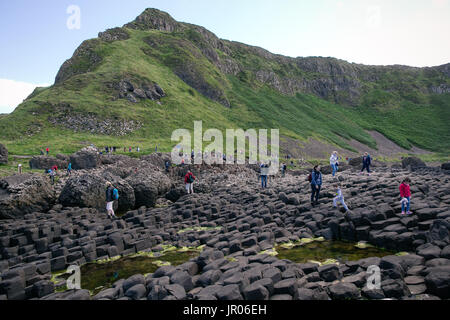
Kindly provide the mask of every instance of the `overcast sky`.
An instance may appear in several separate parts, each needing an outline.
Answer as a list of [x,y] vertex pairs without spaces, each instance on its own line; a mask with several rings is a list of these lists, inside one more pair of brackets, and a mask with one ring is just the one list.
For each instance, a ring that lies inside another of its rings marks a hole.
[[51,85],[61,64],[70,57],[83,40],[96,37],[98,32],[130,22],[146,8],[151,7],[166,11],[177,20],[204,26],[220,37],[262,47],[272,52],[290,56],[316,56],[335,57],[352,62],[375,65],[401,64],[422,67],[450,63],[450,43],[448,36],[450,29],[450,0],[234,0],[57,0],[25,0],[5,1],[1,0],[0,5],[0,113],[10,113],[37,86]]

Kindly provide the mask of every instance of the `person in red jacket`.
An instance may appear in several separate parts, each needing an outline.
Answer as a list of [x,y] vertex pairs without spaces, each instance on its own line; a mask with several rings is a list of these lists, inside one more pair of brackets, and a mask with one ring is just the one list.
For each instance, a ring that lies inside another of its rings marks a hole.
[[410,210],[410,202],[411,196],[410,185],[411,181],[408,177],[403,180],[399,187],[400,192],[400,196],[402,197],[401,203],[402,207],[402,215],[408,214],[409,215],[413,213]]
[[187,173],[185,176],[185,182],[186,190],[188,194],[192,193],[192,194],[194,193],[193,186],[194,182],[196,178],[190,170],[189,169]]

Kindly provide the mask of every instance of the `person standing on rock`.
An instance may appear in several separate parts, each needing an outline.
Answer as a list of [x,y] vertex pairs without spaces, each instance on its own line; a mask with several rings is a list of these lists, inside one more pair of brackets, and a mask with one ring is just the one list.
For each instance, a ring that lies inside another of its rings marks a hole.
[[18,164],[18,174],[22,174],[22,164]]
[[47,146],[46,151],[47,157],[49,154],[49,146],[48,148]]
[[267,188],[267,181],[268,169],[268,165],[262,163],[260,168],[260,172],[261,184],[262,189]]
[[371,174],[370,167],[371,163],[371,159],[370,155],[366,152],[363,157],[363,166],[361,170],[360,175],[363,174],[364,170],[366,169],[368,173],[369,177]]
[[72,165],[71,161],[68,165],[67,170],[68,175],[70,176],[71,174],[72,169]]
[[400,195],[402,198],[401,202],[402,210],[401,214],[403,215],[408,214],[406,215],[411,215],[412,213],[410,210],[410,202],[411,196],[410,185],[411,181],[410,178],[406,177],[402,182],[399,187]]
[[45,154],[43,149],[40,150],[40,155],[44,155]]
[[311,203],[313,206],[318,204],[320,189],[321,191],[322,181],[322,174],[320,170],[320,165],[315,165],[311,174],[311,192],[312,190],[311,197]]
[[53,167],[53,169],[49,170],[50,180],[51,180],[51,184],[54,185],[55,181],[56,171]]
[[335,177],[335,175],[338,170],[338,155],[337,151],[334,151],[331,155],[330,160],[330,164],[332,168],[332,176]]
[[186,190],[188,194],[193,194],[194,192],[193,185],[196,178],[190,170],[189,169],[187,173],[185,176],[185,182]]
[[111,182],[108,181],[106,184],[106,207],[107,213],[109,218],[116,218],[113,207],[114,203],[114,188]]
[[169,173],[169,170],[170,164],[168,160],[166,160],[165,163],[165,169],[166,173]]

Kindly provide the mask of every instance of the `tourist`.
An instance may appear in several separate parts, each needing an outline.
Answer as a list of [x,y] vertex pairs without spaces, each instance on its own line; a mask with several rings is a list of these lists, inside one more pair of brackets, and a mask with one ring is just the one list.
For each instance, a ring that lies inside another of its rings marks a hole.
[[194,182],[196,178],[190,170],[189,169],[187,173],[185,176],[185,182],[186,190],[188,194],[192,194],[194,193],[194,189],[193,188]]
[[53,184],[54,186],[55,181],[56,171],[54,169],[50,169],[52,170],[49,170],[49,174],[52,186]]
[[18,164],[18,174],[22,174],[22,164]]
[[57,165],[54,165],[52,168],[53,171],[54,169],[55,173],[58,169]]
[[311,197],[311,203],[313,206],[318,204],[320,189],[321,191],[322,181],[322,174],[320,170],[320,165],[315,165],[311,174],[311,192],[312,190]]
[[268,169],[268,165],[261,163],[260,170],[261,185],[262,189],[267,188],[267,179]]
[[40,155],[44,155],[45,154],[43,149],[40,150]]
[[411,215],[412,213],[410,210],[410,202],[411,196],[410,185],[411,181],[410,178],[406,177],[402,182],[399,187],[400,195],[402,197],[401,202],[402,210],[401,214],[403,215],[408,214],[406,215]]
[[140,151],[140,147],[138,145],[137,150],[138,154]]
[[129,153],[133,152],[132,151],[132,147],[129,147]]
[[71,175],[72,168],[72,164],[71,161],[68,165],[67,170],[68,175]]
[[344,197],[342,193],[342,187],[341,182],[337,182],[332,185],[336,188],[337,188],[336,195],[333,200],[333,207],[336,208],[337,206],[337,201],[340,201],[344,208],[346,213],[347,213],[349,209],[348,208],[344,200]]
[[363,166],[361,170],[360,175],[364,173],[362,172],[366,169],[367,171],[369,176],[371,175],[370,168],[371,163],[371,159],[370,155],[366,152],[363,157]]
[[191,155],[191,163],[194,164],[194,160],[195,156],[194,150],[192,150]]
[[332,176],[335,177],[335,175],[338,170],[338,155],[337,151],[334,151],[331,155],[330,160],[330,164],[332,168]]
[[109,148],[107,145],[105,148],[105,154],[108,154],[109,152]]
[[49,146],[48,148],[47,146],[46,151],[47,157],[49,154]]
[[282,176],[285,177],[285,174],[287,170],[287,166],[284,162],[282,165]]
[[110,219],[116,218],[113,207],[114,203],[114,190],[115,190],[111,182],[107,181],[109,182],[106,182],[106,208],[108,216],[108,218],[112,218]]

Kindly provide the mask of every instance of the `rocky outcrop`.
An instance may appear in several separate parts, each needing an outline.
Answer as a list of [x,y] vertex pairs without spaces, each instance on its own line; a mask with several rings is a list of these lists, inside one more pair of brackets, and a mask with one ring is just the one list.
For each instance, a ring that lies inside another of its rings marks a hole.
[[159,10],[155,9],[147,9],[132,22],[123,26],[130,29],[145,30],[157,30],[169,32],[179,31],[184,27],[175,20],[168,14]]
[[31,169],[51,169],[52,167],[56,165],[59,169],[67,168],[69,161],[68,157],[64,156],[55,157],[42,155],[40,156],[33,156],[29,163]]
[[158,101],[165,97],[166,95],[165,91],[156,83],[146,82],[138,84],[140,82],[133,80],[127,79],[123,79],[116,83],[108,84],[107,86],[114,89],[117,93],[117,97],[121,99],[126,99],[133,103],[138,103],[139,101],[148,99],[154,101]]
[[36,212],[45,212],[52,206],[55,201],[54,197],[54,193],[47,177],[39,174],[24,174],[20,175],[14,175],[0,180],[0,219],[18,219],[29,213]]
[[98,37],[102,40],[108,42],[120,41],[129,39],[130,37],[129,32],[122,28],[111,28],[113,29],[109,29],[104,32],[99,32]]
[[70,161],[72,164],[72,168],[76,170],[85,169],[91,169],[99,167],[101,163],[101,159],[96,149],[94,148],[87,147],[74,154],[70,156]]
[[76,176],[69,178],[61,192],[58,202],[67,207],[95,208],[100,210],[104,210],[106,201],[106,181],[113,183],[114,187],[118,189],[119,193],[119,200],[114,204],[116,205],[115,209],[122,212],[135,208],[135,202],[134,191],[128,183],[122,179],[108,172],[106,173],[100,173],[84,174],[80,176]]
[[404,169],[409,168],[414,169],[426,167],[426,164],[420,159],[416,157],[409,157],[402,159],[402,166]]
[[7,164],[8,162],[8,151],[6,147],[2,144],[0,142],[0,164]]

